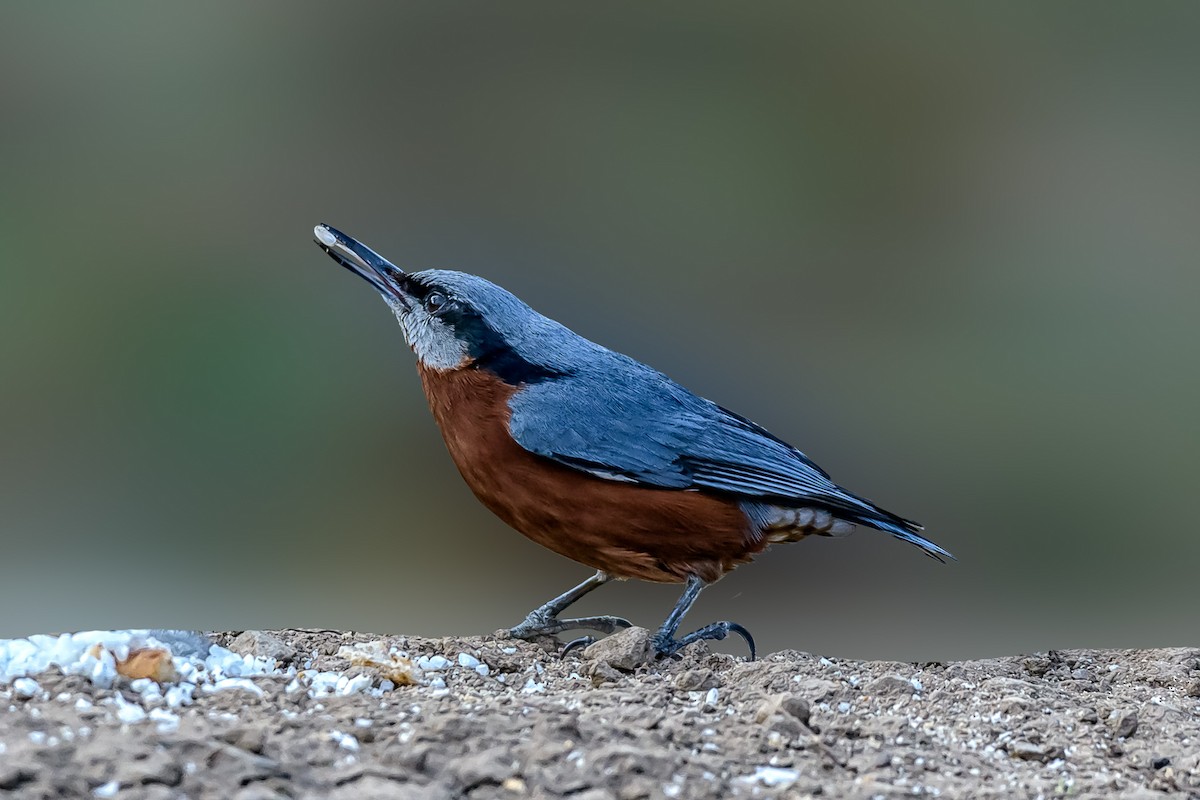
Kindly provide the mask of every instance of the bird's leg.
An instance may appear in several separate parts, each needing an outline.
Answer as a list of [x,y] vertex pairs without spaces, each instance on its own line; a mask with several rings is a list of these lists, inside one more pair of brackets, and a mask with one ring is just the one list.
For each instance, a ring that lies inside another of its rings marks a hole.
[[619,628],[631,627],[631,623],[623,618],[612,616],[598,616],[568,619],[559,619],[557,615],[588,593],[611,580],[612,576],[603,571],[597,571],[594,575],[575,587],[530,612],[522,623],[510,629],[509,633],[512,637],[526,639],[541,635],[558,633],[565,630],[582,629],[611,633]]
[[701,579],[693,575],[688,578],[685,589],[679,600],[653,638],[652,642],[657,654],[663,657],[672,655],[687,645],[700,640],[723,640],[730,632],[737,633],[747,642],[750,650],[750,660],[754,660],[756,656],[755,643],[750,633],[740,624],[727,621],[715,622],[677,639],[675,635],[682,620],[705,585]]

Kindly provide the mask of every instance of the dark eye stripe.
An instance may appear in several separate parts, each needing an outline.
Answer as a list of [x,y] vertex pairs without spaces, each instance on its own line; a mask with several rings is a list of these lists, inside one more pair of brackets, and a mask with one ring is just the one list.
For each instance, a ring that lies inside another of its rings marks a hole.
[[[453,329],[453,335],[465,344],[477,367],[489,370],[507,383],[514,385],[530,384],[566,374],[558,370],[532,363],[516,353],[498,332],[486,323],[478,311],[462,298],[451,299],[450,293],[436,285],[427,285],[406,275],[405,291],[415,298],[441,323]],[[430,302],[436,295],[441,297],[441,303]]]
[[435,288],[425,284],[413,278],[411,274],[405,274],[398,279],[403,290],[419,302],[424,302],[426,298]]

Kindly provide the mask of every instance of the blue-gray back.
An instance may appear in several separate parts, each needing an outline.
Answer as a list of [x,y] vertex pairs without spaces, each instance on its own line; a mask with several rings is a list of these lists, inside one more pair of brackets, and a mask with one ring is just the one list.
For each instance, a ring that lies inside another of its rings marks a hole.
[[754,499],[773,499],[783,502],[816,500],[828,505],[863,510],[869,506],[833,483],[825,473],[798,450],[745,419],[693,393],[649,366],[581,339],[576,359],[565,376],[522,387],[510,401],[510,430],[516,441],[528,450],[604,477],[664,488],[706,488]]

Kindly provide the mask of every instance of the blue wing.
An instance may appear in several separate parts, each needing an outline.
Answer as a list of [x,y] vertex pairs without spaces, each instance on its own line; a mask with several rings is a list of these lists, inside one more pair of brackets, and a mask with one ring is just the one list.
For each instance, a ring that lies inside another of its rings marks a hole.
[[736,496],[747,501],[799,506],[811,503],[830,510],[840,518],[884,530],[920,546],[935,557],[949,554],[916,534],[921,528],[839,487],[803,453],[753,423],[693,393],[641,363],[610,353],[622,362],[617,370],[606,364],[589,364],[573,375],[525,386],[510,399],[510,433],[524,449],[605,479],[625,481],[658,488],[711,490]]
[[666,377],[644,367],[631,373],[622,369],[624,380],[597,380],[585,373],[526,386],[510,400],[510,430],[515,440],[527,450],[578,468],[660,488],[706,488],[758,499],[839,501],[859,509],[855,496],[844,491],[802,453],[751,422],[689,392]]

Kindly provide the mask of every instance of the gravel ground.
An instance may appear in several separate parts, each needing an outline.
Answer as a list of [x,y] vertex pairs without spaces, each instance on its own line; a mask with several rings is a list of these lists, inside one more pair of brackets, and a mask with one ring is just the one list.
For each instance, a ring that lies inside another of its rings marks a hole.
[[[633,628],[563,659],[539,645],[496,637],[430,639],[302,630],[213,634],[212,641],[256,658],[199,661],[176,658],[181,671],[138,680],[56,665],[14,680],[11,666],[0,691],[0,797],[212,798],[531,798],[890,797],[921,795],[956,797],[1200,797],[1200,650],[1068,651],[970,662],[917,664],[847,661],[785,650],[752,663],[692,645],[678,660],[647,664],[647,632]],[[189,646],[183,637],[171,645],[177,655]]]

